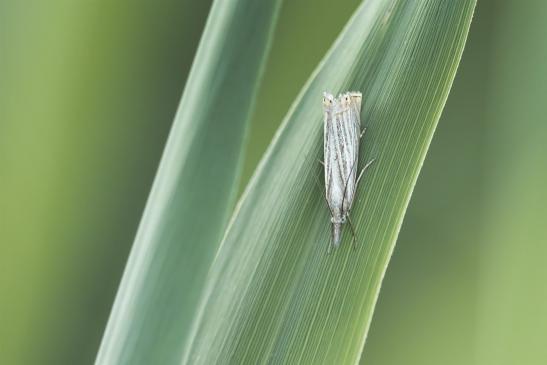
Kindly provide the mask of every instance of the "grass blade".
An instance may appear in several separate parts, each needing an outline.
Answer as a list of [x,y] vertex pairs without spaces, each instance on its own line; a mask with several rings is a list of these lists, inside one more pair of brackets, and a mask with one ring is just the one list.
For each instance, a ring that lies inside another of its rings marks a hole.
[[278,10],[280,1],[227,0],[214,3],[191,71],[134,244],[95,364],[169,364],[178,362],[184,341],[206,273],[234,203],[240,168],[241,151],[247,123],[250,114]]
[[[360,355],[383,277],[414,185],[455,74],[466,38],[474,7],[476,1],[427,0],[421,2],[369,0],[360,7],[296,101],[246,190],[209,273],[206,291],[183,357],[183,363],[313,363],[356,363]],[[368,130],[361,153],[361,162],[377,157],[376,164],[362,182],[352,214],[358,237],[358,251],[351,250],[351,236],[346,226],[342,248],[331,255],[326,254],[330,231],[328,210],[315,180],[321,176],[321,168],[317,161],[322,155],[322,127],[321,94],[326,88],[333,91],[362,90],[364,95],[362,118]]]

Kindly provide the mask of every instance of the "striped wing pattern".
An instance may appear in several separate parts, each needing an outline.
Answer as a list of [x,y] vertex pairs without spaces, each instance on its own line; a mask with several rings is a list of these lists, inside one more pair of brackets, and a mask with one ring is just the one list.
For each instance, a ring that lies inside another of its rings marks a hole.
[[335,98],[325,92],[324,101],[324,154],[326,198],[333,216],[332,223],[344,223],[353,202],[356,186],[357,169],[360,134],[360,121],[361,93],[351,92]]

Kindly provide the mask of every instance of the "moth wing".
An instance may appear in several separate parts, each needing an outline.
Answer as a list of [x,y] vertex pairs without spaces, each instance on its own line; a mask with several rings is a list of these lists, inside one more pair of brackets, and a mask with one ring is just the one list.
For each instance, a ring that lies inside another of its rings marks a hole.
[[326,92],[323,95],[324,128],[324,168],[325,190],[327,201],[329,201],[331,181],[332,169],[333,150],[331,147],[331,141],[329,135],[332,133],[333,123],[332,117],[333,118],[335,106],[335,101],[333,96]]
[[326,152],[327,145],[328,139],[328,124],[331,123],[333,113],[335,104],[335,101],[332,95],[324,91],[323,96],[323,103],[324,125],[324,152]]
[[356,187],[356,181],[358,166],[358,162],[360,135],[360,121],[361,93],[355,92],[349,93],[349,102],[343,118],[345,124],[346,136],[345,134],[346,148],[345,147],[346,154],[345,159],[347,160],[346,169],[344,176],[346,176],[346,183],[344,197],[344,211],[349,211],[353,203]]

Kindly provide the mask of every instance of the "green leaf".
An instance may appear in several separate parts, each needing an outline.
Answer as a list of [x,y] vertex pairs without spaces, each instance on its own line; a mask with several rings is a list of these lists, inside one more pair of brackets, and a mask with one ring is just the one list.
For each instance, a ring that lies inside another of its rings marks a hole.
[[[359,359],[384,274],[390,257],[416,180],[456,71],[463,49],[475,4],[474,0],[453,1],[449,0],[403,1],[368,0],[360,7],[297,99],[245,191],[210,270],[206,289],[184,353],[183,363],[193,364],[232,363],[321,363],[334,364],[355,363]],[[330,233],[329,212],[316,181],[323,180],[319,160],[322,156],[322,118],[321,95],[324,90],[339,92],[346,90],[361,90],[364,96],[362,115],[363,124],[368,128],[360,154],[361,165],[375,157],[376,162],[361,182],[352,214],[357,233],[358,249],[351,250],[351,234],[346,226],[341,248],[327,256]]]
[[212,7],[159,168],[123,277],[95,364],[170,364],[179,362],[184,341],[199,298],[207,270],[220,241],[235,200],[240,169],[243,140],[269,46],[272,32],[280,4],[280,0],[217,0]]

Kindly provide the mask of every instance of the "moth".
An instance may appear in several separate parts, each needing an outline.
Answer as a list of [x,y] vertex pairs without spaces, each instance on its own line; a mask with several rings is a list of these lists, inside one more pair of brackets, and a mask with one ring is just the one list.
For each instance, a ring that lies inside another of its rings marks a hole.
[[332,247],[338,248],[341,240],[343,225],[347,222],[350,227],[353,238],[353,247],[356,248],[355,230],[350,218],[350,213],[358,184],[366,169],[373,163],[374,159],[370,161],[357,173],[358,167],[359,144],[365,133],[366,128],[361,131],[360,113],[361,109],[362,96],[361,92],[347,92],[335,98],[330,93],[324,92],[323,97],[324,127],[324,160],[322,164],[324,168],[325,190],[325,199],[330,210],[332,236],[328,251],[330,253]]

